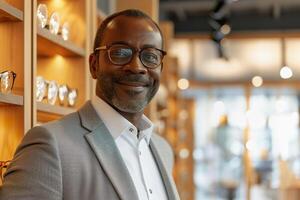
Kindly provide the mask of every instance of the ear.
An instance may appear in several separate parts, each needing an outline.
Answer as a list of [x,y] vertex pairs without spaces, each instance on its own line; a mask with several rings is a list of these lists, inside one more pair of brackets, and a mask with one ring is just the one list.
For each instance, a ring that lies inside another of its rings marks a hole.
[[97,54],[93,53],[91,55],[90,53],[89,60],[89,67],[92,78],[95,79],[97,78],[97,73],[99,65],[98,64],[98,58]]
[[163,61],[161,64],[161,73],[163,70]]

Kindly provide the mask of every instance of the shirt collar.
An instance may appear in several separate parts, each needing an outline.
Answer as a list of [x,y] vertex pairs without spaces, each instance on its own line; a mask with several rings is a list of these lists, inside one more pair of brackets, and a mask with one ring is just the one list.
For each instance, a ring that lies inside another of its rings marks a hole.
[[154,126],[152,122],[144,115],[143,114],[140,122],[137,127],[136,127],[119,113],[112,107],[100,98],[97,96],[93,96],[91,102],[96,111],[98,115],[102,120],[115,140],[127,129],[131,127],[133,127],[137,128],[140,132],[141,138],[145,137],[146,140],[148,144],[149,144]]

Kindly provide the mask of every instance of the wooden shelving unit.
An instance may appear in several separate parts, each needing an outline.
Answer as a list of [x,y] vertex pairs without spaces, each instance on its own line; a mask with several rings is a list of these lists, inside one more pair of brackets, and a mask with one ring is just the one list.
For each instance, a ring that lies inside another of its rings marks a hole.
[[23,106],[24,104],[23,100],[23,96],[11,94],[4,94],[0,93],[0,103],[4,103],[8,104],[15,105]]
[[0,53],[1,57],[0,62],[0,72],[8,70],[15,72],[17,74],[12,91],[11,93],[5,94],[0,92],[0,161],[10,160],[12,158],[16,148],[26,132],[31,126],[31,116],[30,107],[31,89],[30,91],[31,84],[30,80],[31,80],[30,70],[31,66],[31,55],[28,55],[28,49],[31,49],[31,21],[30,14],[31,10],[30,1],[18,0],[10,1],[12,0],[0,0],[0,42],[1,46]]
[[58,54],[64,56],[71,56],[84,57],[86,53],[84,48],[79,47],[71,42],[63,40],[61,36],[57,35],[51,34],[49,30],[47,29],[38,28],[37,31],[38,36],[37,39],[37,48],[38,56],[54,56]]
[[23,21],[23,12],[17,8],[9,4],[3,0],[0,0],[0,22],[9,21]]
[[78,95],[77,102],[74,108],[63,107],[59,105],[58,100],[55,105],[34,102],[33,111],[34,109],[34,125],[38,122],[46,122],[58,119],[65,115],[75,111],[89,98],[90,83],[88,61],[88,57],[90,48],[91,26],[88,10],[91,9],[90,5],[93,1],[80,0],[76,1],[60,0],[62,1],[49,1],[35,0],[33,5],[37,8],[40,3],[44,3],[47,6],[49,15],[54,12],[58,13],[60,17],[60,25],[67,21],[70,25],[70,35],[68,40],[66,41],[59,35],[51,34],[49,30],[45,28],[38,28],[36,21],[36,13],[34,17],[35,21],[34,33],[36,36],[36,44],[34,50],[34,80],[36,76],[41,76],[47,80],[55,80],[59,85],[66,84],[71,88],[76,88],[78,91]]
[[69,114],[76,111],[76,109],[67,107],[52,105],[39,102],[37,104],[37,110],[39,111],[46,112],[50,114],[61,115],[61,116]]
[[[77,110],[89,98],[89,78],[88,57],[90,49],[91,39],[94,35],[89,33],[93,31],[90,20],[92,16],[90,12],[92,3],[96,5],[96,1],[78,0],[74,1],[64,0],[57,1],[53,0],[35,0],[31,1],[23,0],[0,0],[0,53],[1,57],[0,62],[0,72],[10,70],[17,74],[12,92],[8,94],[0,93],[0,160],[3,161],[12,159],[14,153],[21,140],[28,130],[40,122],[44,123],[61,117]],[[35,83],[35,78],[39,75],[43,76],[47,80],[55,80],[59,84],[67,84],[70,88],[74,88],[78,89],[78,100],[74,108],[58,106],[58,102],[55,106],[37,103],[35,97],[36,92]],[[61,23],[68,21],[70,25],[70,37],[68,41],[64,41],[60,35],[53,35],[46,29],[41,29],[37,28],[37,18],[36,13],[38,4],[45,3],[48,7],[49,17],[55,11],[59,13],[61,17]]]

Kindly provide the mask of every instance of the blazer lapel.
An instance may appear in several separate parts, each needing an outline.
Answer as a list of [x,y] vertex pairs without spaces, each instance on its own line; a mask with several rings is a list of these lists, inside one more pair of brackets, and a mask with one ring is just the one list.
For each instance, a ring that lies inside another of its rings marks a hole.
[[163,156],[161,152],[159,151],[164,148],[160,148],[159,144],[160,143],[155,140],[157,140],[154,135],[152,135],[150,143],[150,147],[157,164],[159,169],[165,186],[169,200],[178,200],[180,199],[178,195],[176,187],[174,181],[172,177],[173,176],[168,173],[166,166],[167,166],[163,158]]
[[79,112],[81,119],[82,125],[86,128],[92,132],[85,135],[85,137],[91,148],[95,154],[100,164],[110,180],[120,197],[120,199],[129,200],[138,200],[138,196],[136,191],[132,180],[125,164],[122,158],[113,138],[104,124],[97,114],[90,102],[87,102],[83,108],[79,110]]

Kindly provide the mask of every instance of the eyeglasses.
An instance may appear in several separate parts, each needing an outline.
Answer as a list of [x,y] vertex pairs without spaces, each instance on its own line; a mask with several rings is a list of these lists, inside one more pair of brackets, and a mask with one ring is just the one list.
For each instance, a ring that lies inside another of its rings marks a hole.
[[59,101],[60,105],[65,105],[67,100],[68,107],[69,106],[73,107],[75,105],[77,98],[78,94],[78,90],[76,89],[69,88],[66,84],[59,86],[58,93]]
[[139,54],[139,58],[143,65],[148,68],[152,69],[156,68],[161,65],[163,58],[166,54],[166,52],[160,49],[159,49],[152,47],[146,47],[139,50],[139,49],[123,44],[112,44],[114,45],[109,45],[101,46],[95,49],[95,53],[97,51],[103,50],[107,50],[109,59],[112,64],[119,65],[125,65],[129,63],[130,63],[133,58],[133,56],[137,51]]
[[51,80],[51,81],[46,80],[41,76],[37,76],[36,79],[36,98],[37,102],[41,102],[46,98],[47,98],[47,102],[52,105],[55,105],[57,98],[58,97],[60,105],[66,105],[66,103],[71,107],[75,106],[75,105],[77,101],[78,94],[78,90],[77,89],[69,88],[66,84],[60,85],[57,84],[56,81]]
[[16,76],[16,73],[12,71],[4,71],[0,73],[1,88],[0,92],[5,93],[10,93],[13,87]]
[[3,181],[4,170],[2,169],[6,169],[11,161],[0,161],[0,178],[2,183]]

